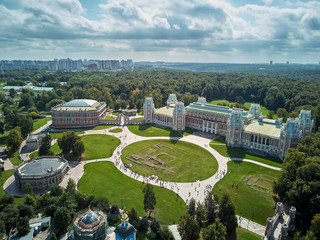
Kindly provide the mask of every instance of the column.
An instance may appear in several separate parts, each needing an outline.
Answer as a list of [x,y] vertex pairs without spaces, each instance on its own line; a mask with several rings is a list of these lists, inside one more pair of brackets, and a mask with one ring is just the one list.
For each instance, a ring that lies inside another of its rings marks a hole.
[[204,128],[205,122],[203,119],[203,123],[202,130],[204,133]]

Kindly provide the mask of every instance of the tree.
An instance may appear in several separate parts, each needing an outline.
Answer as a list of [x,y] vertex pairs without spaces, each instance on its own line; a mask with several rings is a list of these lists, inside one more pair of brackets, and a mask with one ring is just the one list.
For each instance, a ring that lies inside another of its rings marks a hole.
[[23,138],[27,137],[28,134],[32,132],[33,128],[33,121],[31,117],[29,116],[27,117],[22,115],[22,116],[19,117],[19,125],[21,128],[21,134]]
[[8,232],[9,234],[10,229],[14,227],[15,226],[18,219],[19,213],[19,212],[15,204],[9,204],[4,208],[0,214],[0,220],[1,218],[4,222],[7,234]]
[[65,191],[71,195],[73,196],[75,194],[76,190],[76,185],[75,181],[71,178],[70,177],[67,183],[67,185]]
[[19,206],[18,204],[19,216],[22,217],[26,217],[31,218],[33,216],[34,210],[32,206],[25,204],[20,204]]
[[19,148],[23,140],[23,138],[21,136],[21,131],[20,127],[16,127],[12,130],[11,130],[8,136],[7,141],[7,145],[9,149],[10,152],[12,153],[16,152]]
[[134,208],[130,208],[132,209],[128,212],[129,222],[136,228],[134,229],[139,229],[140,225],[140,219],[137,212]]
[[110,208],[110,205],[108,199],[105,197],[101,197],[99,198],[95,198],[91,201],[90,205],[94,207],[96,207],[105,212],[108,212]]
[[215,201],[213,197],[213,193],[211,191],[210,193],[206,195],[204,203],[205,207],[205,212],[206,224],[209,225],[213,224],[214,223],[217,216],[218,210],[218,205],[216,201]]
[[51,144],[51,137],[49,134],[43,138],[42,141],[42,142],[39,149],[39,156],[47,156],[52,154],[50,154]]
[[147,185],[143,188],[144,198],[144,202],[143,200],[144,205],[144,209],[145,211],[149,211],[149,218],[151,213],[151,212],[156,204],[156,199],[155,195],[153,191],[153,186],[150,184],[145,184]]
[[191,198],[189,203],[187,207],[187,212],[190,216],[194,217],[195,216],[196,208],[196,202],[194,198]]
[[287,118],[288,118],[289,114],[286,109],[282,108],[280,108],[277,110],[277,114],[279,118],[283,118],[283,122],[286,122]]
[[69,212],[67,208],[65,207],[59,207],[54,214],[53,222],[55,231],[55,233],[59,236],[67,232],[69,224],[71,223],[71,217]]
[[61,186],[57,185],[51,185],[50,188],[50,192],[51,196],[61,196],[63,193],[63,188]]
[[226,193],[222,196],[219,207],[219,213],[218,215],[221,221],[221,223],[225,225],[226,226],[226,230],[228,234],[234,232],[237,226],[238,226],[236,214],[234,205],[231,200],[229,195]]
[[204,221],[205,223],[205,208],[204,204],[203,204],[199,202],[198,201],[195,214],[195,218],[198,224],[202,229],[203,226]]
[[14,197],[12,195],[8,194],[4,194],[0,199],[0,205],[6,206],[10,204],[13,204],[14,202]]
[[226,238],[226,227],[222,224],[218,218],[216,218],[214,223],[203,229],[202,230],[202,234],[203,240],[225,240]]
[[169,229],[168,226],[166,226],[162,228],[161,231],[160,236],[161,234],[161,239],[166,240],[174,240],[174,237],[172,233]]
[[27,194],[27,196],[25,198],[25,202],[24,202],[25,204],[33,207],[34,208],[36,208],[37,204],[37,202],[34,195]]
[[78,138],[73,146],[73,154],[76,156],[81,156],[81,154],[85,151],[85,147],[83,142],[80,137],[79,140]]
[[58,143],[59,147],[63,152],[63,153],[67,154],[68,153],[72,150],[75,143],[80,137],[76,135],[73,131],[66,131],[68,132],[64,132],[61,138],[58,138]]
[[29,182],[27,183],[26,183],[24,188],[24,192],[27,194],[33,195],[33,189]]
[[15,88],[14,90],[12,87],[9,91],[9,94],[11,98],[15,98],[14,97],[16,94]]
[[3,135],[5,130],[5,125],[3,121],[0,121],[0,134]]
[[314,214],[313,220],[311,222],[311,226],[310,230],[313,232],[314,236],[318,239],[320,239],[320,215],[319,213],[315,215]]
[[51,236],[51,240],[58,240],[58,239],[55,233],[53,232]]
[[273,185],[273,192],[278,195],[280,201],[287,202],[296,207],[298,212],[304,213],[299,215],[297,219],[301,224],[297,224],[298,230],[306,231],[310,226],[312,218],[315,214],[320,212],[319,186],[320,177],[318,173],[320,172],[320,163],[318,158],[320,151],[320,132],[311,136],[312,137],[306,137],[300,140],[297,149],[289,149],[286,154],[282,167],[282,170],[277,180]]
[[181,239],[188,240],[195,240],[199,239],[199,236],[201,228],[199,226],[196,220],[188,214],[181,216],[178,226],[178,231],[181,237]]
[[18,234],[19,236],[23,236],[27,234],[30,230],[29,222],[29,218],[27,217],[21,217],[23,218],[19,218],[19,220],[17,222],[17,226]]

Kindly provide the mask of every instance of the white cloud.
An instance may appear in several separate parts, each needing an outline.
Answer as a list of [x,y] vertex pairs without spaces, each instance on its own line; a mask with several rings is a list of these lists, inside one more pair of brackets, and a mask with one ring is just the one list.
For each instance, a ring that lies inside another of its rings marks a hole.
[[108,0],[96,7],[100,10],[97,20],[90,20],[86,10],[81,4],[79,0],[14,0],[21,8],[16,10],[7,8],[4,2],[0,7],[0,13],[1,51],[8,59],[13,51],[28,54],[33,51],[40,52],[45,50],[44,54],[69,53],[75,54],[77,46],[80,52],[87,54],[91,51],[93,55],[98,53],[119,51],[124,56],[129,51],[139,56],[143,53],[158,51],[157,56],[172,56],[185,56],[190,53],[190,59],[194,56],[198,59],[200,53],[212,58],[212,62],[217,60],[212,56],[219,56],[225,58],[235,59],[237,54],[242,54],[241,59],[245,57],[250,60],[259,55],[263,56],[266,52],[283,53],[286,57],[301,54],[303,48],[317,59],[315,52],[319,51],[320,25],[320,3],[316,1],[303,2],[295,1],[289,1],[279,6],[276,1],[264,0],[265,5],[248,4],[236,7],[226,0],[191,0],[171,1],[149,0]]

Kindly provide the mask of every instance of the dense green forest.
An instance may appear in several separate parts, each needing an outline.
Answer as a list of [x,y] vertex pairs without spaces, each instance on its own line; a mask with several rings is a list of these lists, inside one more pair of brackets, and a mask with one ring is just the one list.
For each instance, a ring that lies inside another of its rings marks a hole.
[[[33,107],[38,111],[48,111],[53,106],[63,101],[81,98],[89,98],[107,102],[107,107],[115,109],[130,107],[141,109],[145,96],[153,96],[156,107],[164,105],[169,93],[176,93],[179,99],[187,105],[196,100],[198,96],[205,96],[208,100],[223,99],[241,104],[245,102],[255,102],[265,106],[270,110],[277,111],[278,108],[284,108],[289,112],[298,112],[302,108],[312,110],[318,128],[320,120],[315,117],[319,115],[320,81],[316,81],[267,75],[236,73],[194,72],[189,71],[167,70],[114,71],[104,71],[54,72],[22,70],[18,71],[7,71],[0,74],[0,81],[10,85],[21,86],[29,82],[39,86],[50,86],[56,89],[51,92],[46,92],[39,94],[26,90],[20,96],[20,106],[29,109]],[[66,82],[63,86],[60,82]]]

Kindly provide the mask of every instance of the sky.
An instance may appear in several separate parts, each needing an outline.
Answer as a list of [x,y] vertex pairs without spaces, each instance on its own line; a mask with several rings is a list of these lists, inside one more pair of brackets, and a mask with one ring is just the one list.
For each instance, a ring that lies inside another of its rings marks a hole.
[[206,62],[246,63],[267,62],[271,60],[275,62],[319,63],[320,59],[320,1],[295,0],[141,0],[0,0],[0,58],[9,60],[16,59],[51,60],[55,58],[90,59],[133,59],[133,61]]

